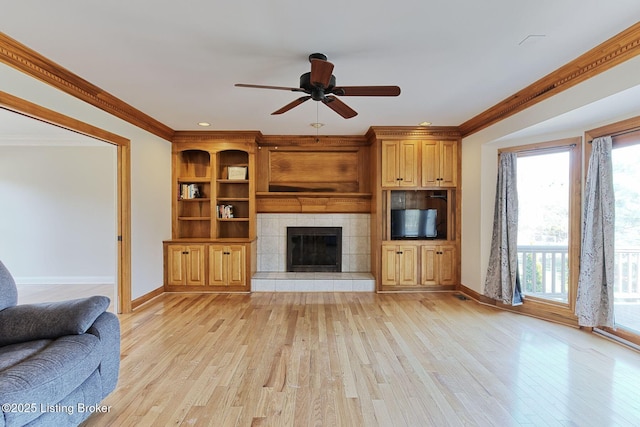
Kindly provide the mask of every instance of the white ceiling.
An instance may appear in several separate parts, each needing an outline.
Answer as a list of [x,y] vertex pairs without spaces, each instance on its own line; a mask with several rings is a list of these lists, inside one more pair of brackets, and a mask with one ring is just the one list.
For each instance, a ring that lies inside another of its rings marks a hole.
[[[639,0],[451,0],[438,2],[423,0],[364,0],[311,2],[302,0],[241,1],[229,2],[205,0],[175,1],[0,0],[1,31],[175,130],[201,129],[196,123],[207,120],[215,130],[259,130],[266,134],[316,134],[309,124],[317,121],[327,124],[318,131],[322,134],[364,135],[369,126],[413,126],[426,120],[436,125],[459,125],[637,22],[640,12]],[[234,82],[297,87],[299,76],[309,70],[308,54],[323,52],[334,65],[338,85],[399,85],[403,91],[398,98],[340,98],[360,114],[354,118],[345,120],[319,102],[308,102],[278,117],[269,114],[300,96],[293,92],[234,87]]]

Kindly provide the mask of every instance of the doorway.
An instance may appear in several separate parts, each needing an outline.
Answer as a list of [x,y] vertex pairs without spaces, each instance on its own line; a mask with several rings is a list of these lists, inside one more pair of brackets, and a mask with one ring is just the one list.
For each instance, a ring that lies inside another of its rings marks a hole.
[[116,147],[116,227],[116,293],[115,304],[117,313],[127,313],[131,311],[131,286],[130,279],[131,275],[130,234],[130,153],[129,140],[114,134],[29,102],[0,91],[0,108],[68,130],[112,145]]

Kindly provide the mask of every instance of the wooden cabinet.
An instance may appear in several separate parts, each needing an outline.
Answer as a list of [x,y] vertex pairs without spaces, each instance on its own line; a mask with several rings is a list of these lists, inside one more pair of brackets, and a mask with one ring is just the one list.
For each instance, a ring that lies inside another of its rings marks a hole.
[[461,134],[457,127],[372,127],[366,135],[376,152],[371,165],[372,182],[376,183],[371,213],[372,271],[376,278],[378,292],[453,290],[460,284],[460,256],[461,228],[459,213],[461,209],[460,164]]
[[255,251],[255,241],[243,243],[210,243],[206,242],[186,244],[176,243],[176,241],[166,241],[164,245],[165,267],[165,290],[174,292],[206,290],[211,291],[240,291],[245,292],[249,290],[250,276],[253,272],[250,255]]
[[381,171],[382,187],[414,187],[418,186],[420,181],[419,174],[419,141],[405,140],[399,141],[382,141],[382,169]]
[[452,286],[456,284],[457,271],[456,260],[456,247],[452,244],[434,244],[421,241],[402,243],[383,243],[382,248],[381,285],[392,288],[409,287],[415,288],[420,287]]
[[177,131],[174,136],[172,154],[173,187],[172,196],[172,239],[165,243],[165,290],[180,291],[206,290],[249,291],[251,276],[254,272],[256,244],[255,161],[257,141],[260,136],[259,132],[229,132]]
[[214,286],[246,286],[246,247],[243,245],[225,245],[213,244],[209,246],[209,285]]
[[382,285],[387,286],[414,286],[418,285],[418,258],[417,247],[413,245],[394,245],[386,244],[382,246]]
[[444,286],[455,285],[456,277],[456,249],[454,245],[425,245],[421,247],[421,257],[420,264],[421,268],[420,283],[423,286]]
[[198,244],[187,245],[177,244],[168,244],[165,251],[166,277],[166,283],[171,286],[201,286],[205,285],[205,257],[206,245]]
[[442,141],[428,140],[424,140],[421,146],[421,187],[456,187],[457,183],[458,147],[457,141],[447,140]]

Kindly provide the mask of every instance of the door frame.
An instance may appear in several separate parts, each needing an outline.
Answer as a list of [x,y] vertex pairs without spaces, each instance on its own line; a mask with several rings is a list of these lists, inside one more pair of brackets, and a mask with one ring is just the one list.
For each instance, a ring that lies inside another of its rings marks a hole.
[[116,193],[117,205],[116,213],[117,229],[117,313],[130,313],[132,309],[131,288],[131,175],[130,140],[120,136],[28,101],[2,91],[0,91],[0,108],[10,111],[99,140],[117,147],[117,189]]

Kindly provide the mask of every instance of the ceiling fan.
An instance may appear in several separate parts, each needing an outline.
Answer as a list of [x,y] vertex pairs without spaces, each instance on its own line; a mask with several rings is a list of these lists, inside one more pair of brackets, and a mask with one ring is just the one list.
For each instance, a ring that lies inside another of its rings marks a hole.
[[308,56],[311,64],[311,71],[300,75],[300,88],[249,84],[234,84],[238,87],[284,90],[295,92],[302,92],[306,94],[272,113],[272,115],[282,114],[311,99],[322,102],[345,119],[355,117],[358,113],[335,96],[397,96],[401,93],[399,86],[336,86],[336,77],[332,74],[334,66],[323,53],[314,53]]

